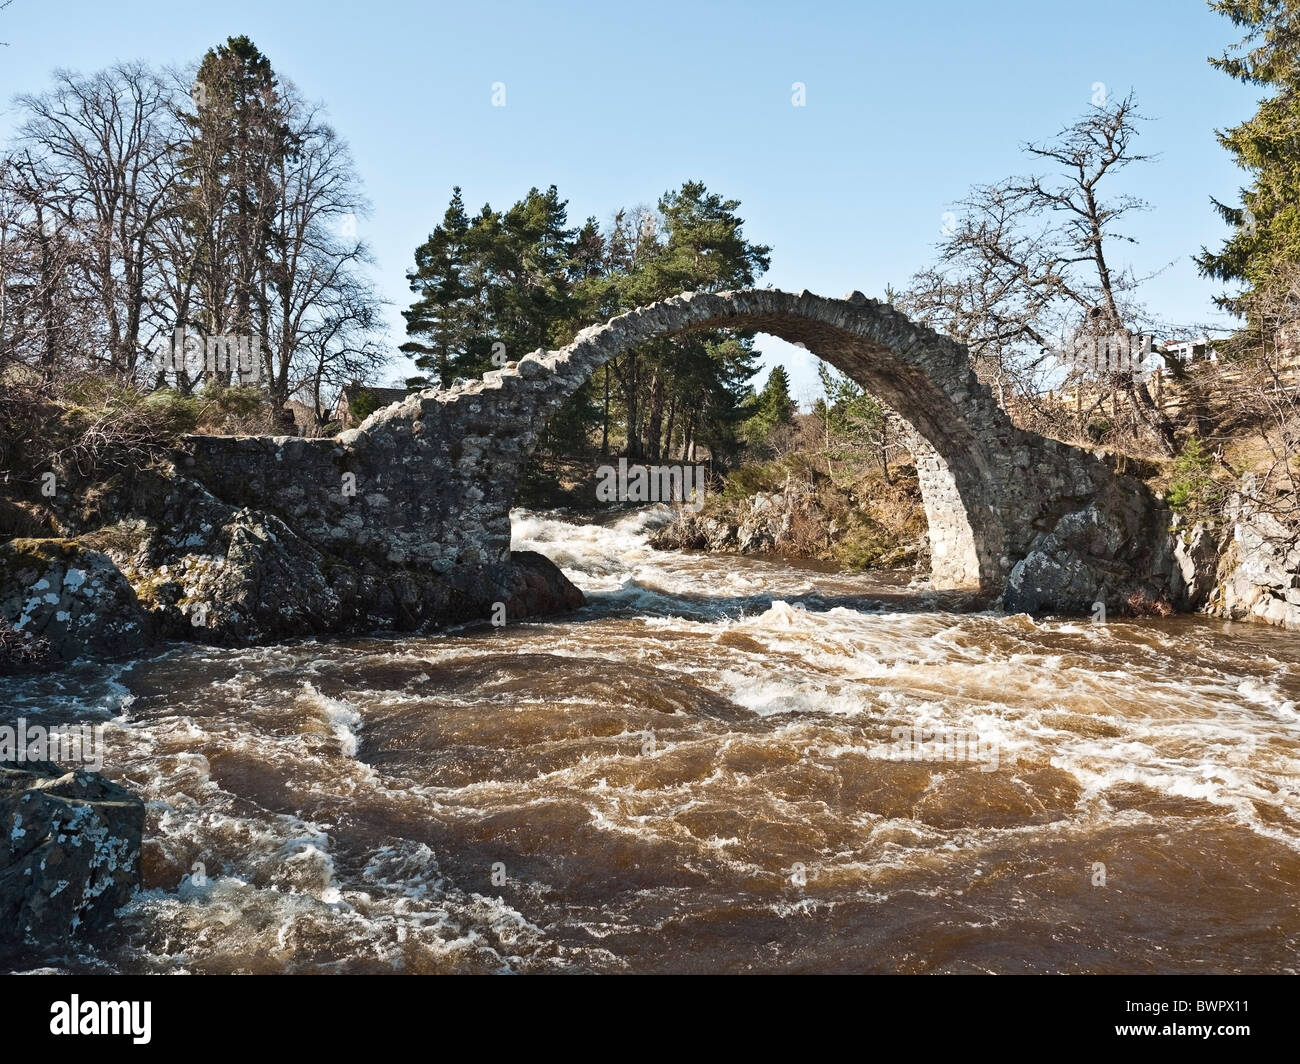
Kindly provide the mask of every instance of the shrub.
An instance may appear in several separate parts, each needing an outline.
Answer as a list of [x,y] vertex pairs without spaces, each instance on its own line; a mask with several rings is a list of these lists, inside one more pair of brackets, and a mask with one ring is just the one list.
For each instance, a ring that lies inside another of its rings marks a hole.
[[270,424],[270,411],[266,394],[254,385],[241,385],[219,389],[203,393],[199,408],[198,426],[216,432],[236,433],[261,431]]
[[373,392],[368,390],[362,390],[349,405],[349,415],[354,424],[359,424],[383,405],[381,398]]
[[1215,462],[1213,456],[1206,452],[1199,439],[1194,437],[1189,440],[1173,463],[1167,498],[1169,505],[1174,511],[1194,518],[1207,515],[1218,509],[1224,498],[1224,489],[1213,477]]
[[51,648],[49,642],[42,637],[33,637],[28,633],[22,633],[15,629],[7,620],[0,618],[0,676],[40,670],[46,668],[50,664]]

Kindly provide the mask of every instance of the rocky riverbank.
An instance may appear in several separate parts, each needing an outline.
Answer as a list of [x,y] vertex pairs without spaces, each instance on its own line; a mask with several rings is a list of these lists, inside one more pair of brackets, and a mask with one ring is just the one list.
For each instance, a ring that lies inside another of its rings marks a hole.
[[649,539],[655,548],[776,555],[833,562],[847,569],[929,569],[929,549],[924,512],[914,470],[908,467],[898,471],[890,483],[876,477],[851,486],[837,484],[824,475],[789,477],[777,487],[742,496],[710,495],[699,513],[681,508],[674,521],[659,528]]
[[1206,612],[1225,619],[1258,621],[1293,630],[1300,630],[1300,540],[1276,517],[1240,494],[1234,494],[1225,507],[1226,523],[1215,547],[1214,587],[1208,596]]
[[[347,513],[348,455],[343,442],[197,437],[167,458],[60,485],[49,498],[7,497],[0,506],[0,673],[50,667],[82,657],[122,658],[171,639],[240,646],[330,634],[429,630],[446,624],[520,618],[583,606],[583,595],[550,560],[534,552],[517,552],[495,562],[483,554],[437,566],[421,555],[437,554],[439,543],[407,553],[393,550],[382,531]],[[1002,605],[1014,612],[1090,612],[1100,600],[1115,614],[1205,609],[1218,616],[1300,628],[1300,549],[1277,519],[1234,500],[1222,525],[1181,525],[1136,480],[1108,479],[1107,497],[1085,496],[1042,528],[1010,571]],[[930,549],[915,473],[904,465],[889,480],[848,486],[823,475],[786,476],[783,483],[713,497],[699,514],[684,510],[652,538],[655,547],[812,557],[848,568],[926,568]],[[1172,525],[1169,536],[1152,530],[1156,520]]]
[[[1014,567],[1002,603],[1011,612],[1039,613],[1047,602],[1072,602],[1077,612],[1095,612],[1099,600],[1111,614],[1161,615],[1177,611],[1197,611],[1230,620],[1258,622],[1300,630],[1300,541],[1276,518],[1236,493],[1226,503],[1221,522],[1189,522],[1173,515],[1167,543],[1145,563],[1169,587],[1166,595],[1153,595],[1138,586],[1109,592],[1101,559],[1122,552],[1126,541],[1142,539],[1134,525],[1143,515],[1135,508],[1090,505],[1066,515],[1036,539],[1029,554]],[[855,494],[792,480],[779,489],[737,498],[713,496],[699,514],[684,510],[650,536],[656,548],[747,554],[772,554],[835,561],[849,567],[927,570],[930,555],[922,517],[918,535],[913,522],[888,524],[872,517],[872,499],[860,502]],[[906,508],[905,486],[900,495]],[[898,498],[891,508],[899,513]]]
[[89,657],[119,657],[138,653],[163,640],[185,640],[236,646],[336,633],[425,630],[452,623],[539,615],[583,606],[584,597],[547,558],[528,552],[515,553],[506,561],[458,566],[443,571],[390,558],[379,541],[373,549],[311,540],[294,527],[294,514],[286,507],[287,485],[268,485],[261,504],[249,507],[239,496],[249,487],[236,476],[190,476],[191,456],[182,450],[170,460],[118,471],[103,479],[63,485],[49,500],[10,500],[0,517],[8,525],[0,531],[0,624],[6,635],[0,642],[0,671],[19,671]]

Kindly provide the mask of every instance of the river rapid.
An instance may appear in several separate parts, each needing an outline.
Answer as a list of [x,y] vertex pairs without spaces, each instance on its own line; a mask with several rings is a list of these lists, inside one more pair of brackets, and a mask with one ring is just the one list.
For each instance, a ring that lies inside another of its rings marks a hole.
[[514,513],[515,547],[546,553],[588,594],[588,608],[560,619],[239,650],[186,646],[119,666],[80,665],[58,674],[2,682],[4,717],[105,723],[105,773],[146,797],[145,887],[110,937],[69,956],[59,970],[150,972],[1295,972],[1300,965],[1300,643],[1292,632],[1188,617],[1138,621],[1040,620],[966,608],[905,575],[828,573],[777,560],[652,551],[644,537],[667,514],[661,507],[580,525],[555,514]]

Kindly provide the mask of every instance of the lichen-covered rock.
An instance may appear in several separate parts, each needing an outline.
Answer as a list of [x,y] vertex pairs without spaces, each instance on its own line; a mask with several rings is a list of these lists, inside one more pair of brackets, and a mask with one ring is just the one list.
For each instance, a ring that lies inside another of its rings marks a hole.
[[740,526],[738,522],[713,516],[685,513],[653,530],[649,537],[649,543],[657,549],[672,550],[705,550],[715,552],[736,551],[740,549],[738,534]]
[[51,763],[0,764],[0,947],[12,950],[23,948],[46,951],[60,948],[70,936],[102,930],[120,907],[127,903],[140,884],[140,850],[145,814],[143,800],[97,774],[81,770],[65,772]]
[[117,657],[135,652],[150,643],[153,625],[129,583],[107,555],[67,539],[16,539],[0,545],[0,617],[22,636],[45,642],[51,659],[63,662],[85,655]]
[[[1102,498],[1061,516],[1050,532],[1037,535],[1026,556],[1013,566],[1003,597],[1004,608],[1012,612],[1078,614],[1095,612],[1097,602],[1116,614],[1138,609],[1164,613],[1179,605],[1185,606],[1185,587],[1174,588],[1174,551],[1165,532],[1169,519],[1168,512],[1151,504],[1147,494],[1122,489],[1118,484]],[[1174,602],[1177,593],[1184,601]]]
[[1219,563],[1217,582],[1207,606],[1207,612],[1231,620],[1254,620],[1289,629],[1300,629],[1300,537],[1271,514],[1239,495],[1233,495],[1225,508],[1231,534]]
[[192,628],[222,633],[227,639],[240,642],[298,637],[324,632],[339,623],[340,600],[323,573],[324,558],[273,516],[242,508],[223,532],[227,542],[225,557],[196,580],[189,590],[184,612]]

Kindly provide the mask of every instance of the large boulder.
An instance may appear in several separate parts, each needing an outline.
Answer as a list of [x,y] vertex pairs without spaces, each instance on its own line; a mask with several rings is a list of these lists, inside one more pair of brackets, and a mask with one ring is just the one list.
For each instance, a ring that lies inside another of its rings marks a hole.
[[[505,602],[508,617],[520,617],[557,613],[580,608],[587,604],[585,596],[552,561],[539,553],[530,551],[517,551],[511,553],[510,562],[496,578],[496,587],[503,597],[495,600]],[[492,594],[494,589],[487,588],[485,593]]]
[[1071,614],[1087,613],[1102,592],[1101,579],[1083,555],[1054,535],[1045,535],[1035,542],[1034,549],[1012,569],[1003,598],[1004,608],[1010,612],[1034,613],[1047,611]]
[[95,773],[81,770],[67,772],[50,762],[0,763],[0,948],[45,950],[57,948],[71,936],[103,930],[139,886],[141,840],[145,816],[143,800]]
[[1219,564],[1218,581],[1207,607],[1208,612],[1229,619],[1255,620],[1290,629],[1300,629],[1300,535],[1241,495],[1233,495],[1225,509],[1233,533]]
[[83,656],[116,657],[138,652],[152,637],[152,622],[129,583],[107,555],[67,539],[14,539],[0,545],[0,618],[22,637],[47,644],[48,658],[61,663]]
[[340,601],[323,571],[323,558],[276,517],[245,508],[236,513],[224,531],[228,544],[224,558],[214,565],[191,568],[193,578],[182,606],[191,629],[210,628],[226,641],[247,642],[299,637],[327,631],[339,623]]
[[1104,510],[1094,503],[1060,517],[1050,533],[1040,534],[1034,541],[1028,554],[1013,567],[1003,597],[1004,607],[1011,612],[1037,613],[1043,611],[1071,614],[1088,613],[1096,601],[1106,599],[1106,574],[1100,569],[1123,548],[1127,532],[1122,519],[1111,509]]
[[1026,556],[1012,567],[1003,596],[1003,607],[1010,612],[1079,615],[1095,611],[1098,602],[1108,610],[1165,613],[1173,608],[1170,573],[1175,559],[1167,534],[1152,529],[1164,527],[1168,513],[1147,503],[1143,494],[1115,492],[1100,505],[1096,501],[1060,516],[1050,531],[1036,536]]

